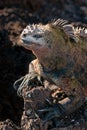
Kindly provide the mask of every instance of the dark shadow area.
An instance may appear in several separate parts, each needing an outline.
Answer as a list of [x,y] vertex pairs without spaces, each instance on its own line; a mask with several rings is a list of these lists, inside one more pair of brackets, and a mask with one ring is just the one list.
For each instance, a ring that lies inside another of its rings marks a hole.
[[[21,49],[19,47],[13,46],[12,45],[11,41],[9,41],[8,35],[8,31],[6,30],[1,30],[0,33],[0,120],[5,120],[9,118],[10,119],[15,122],[15,123],[20,124],[20,120],[22,115],[23,109],[23,99],[19,97],[18,96],[16,91],[14,90],[13,85],[14,81],[24,74],[27,73],[28,69],[28,66],[30,60],[31,62],[31,58],[28,58],[32,55],[30,51],[30,54],[27,54],[27,50],[26,52],[23,48],[22,52]],[[27,59],[29,60],[26,60]]]

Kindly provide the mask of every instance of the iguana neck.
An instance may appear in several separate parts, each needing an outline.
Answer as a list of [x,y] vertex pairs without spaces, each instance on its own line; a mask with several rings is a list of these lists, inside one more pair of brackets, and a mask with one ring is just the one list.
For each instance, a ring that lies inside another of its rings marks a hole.
[[58,70],[64,68],[67,63],[66,55],[65,57],[64,54],[60,55],[59,56],[57,52],[57,54],[54,52],[50,52],[50,53],[47,51],[39,53],[41,52],[39,51],[36,52],[35,50],[35,52],[33,51],[34,54],[38,60],[41,65],[43,66],[44,70],[49,71]]

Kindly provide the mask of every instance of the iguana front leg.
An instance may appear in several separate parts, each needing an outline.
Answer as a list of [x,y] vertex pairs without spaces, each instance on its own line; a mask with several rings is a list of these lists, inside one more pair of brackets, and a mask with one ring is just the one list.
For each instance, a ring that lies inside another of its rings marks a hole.
[[33,83],[35,80],[36,77],[37,81],[39,81],[40,84],[41,82],[41,81],[40,77],[36,71],[35,70],[35,62],[38,60],[36,60],[32,61],[29,65],[29,73],[17,80],[15,82],[13,86],[17,91],[18,95],[21,96],[22,90],[23,88],[32,84],[33,84]]

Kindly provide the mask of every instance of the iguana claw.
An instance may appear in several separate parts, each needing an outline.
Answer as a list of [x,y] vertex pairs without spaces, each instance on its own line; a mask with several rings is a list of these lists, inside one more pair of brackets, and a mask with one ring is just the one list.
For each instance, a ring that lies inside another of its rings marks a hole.
[[29,74],[26,75],[19,79],[15,81],[15,84],[14,82],[13,87],[17,90],[17,94],[20,96],[21,96],[21,92],[22,90],[28,83]]
[[56,104],[58,105],[55,105],[51,107],[43,108],[45,109],[38,110],[39,114],[45,114],[45,119],[44,120],[45,122],[54,118],[59,118],[64,116],[65,114],[65,110],[61,104]]

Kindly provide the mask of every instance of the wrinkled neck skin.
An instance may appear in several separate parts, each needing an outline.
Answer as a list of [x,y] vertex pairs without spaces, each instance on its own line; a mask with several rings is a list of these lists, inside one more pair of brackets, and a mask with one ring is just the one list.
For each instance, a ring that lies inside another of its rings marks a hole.
[[[52,69],[51,65],[52,66],[54,64],[52,58],[53,60],[53,56],[51,56],[51,52],[50,48],[44,48],[41,50],[35,49],[32,51],[34,55],[35,55],[39,62],[42,66],[44,69],[44,70],[51,71]],[[51,62],[52,62],[52,63],[51,64]]]
[[67,63],[67,58],[65,54],[66,53],[60,50],[57,49],[59,48],[50,48],[46,47],[48,48],[45,47],[41,49],[40,50],[35,48],[34,48],[32,52],[33,52],[33,53],[37,58],[40,64],[41,64],[45,71],[50,72],[56,70],[58,70],[64,68]]
[[22,45],[23,47],[29,50],[32,50],[33,54],[35,55],[39,62],[42,66],[45,71],[50,72],[62,69],[63,68],[65,68],[65,66],[67,63],[67,56],[66,56],[68,52],[65,51],[61,49],[61,50],[57,47],[51,47],[53,48],[48,47],[44,47],[40,48],[36,47],[33,46],[29,47],[26,45],[27,46]]

